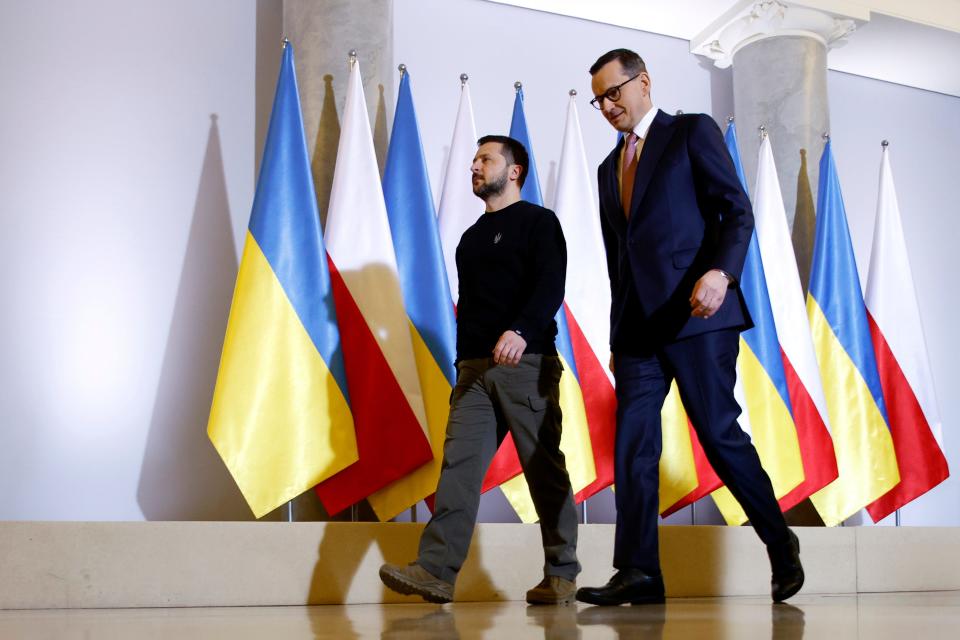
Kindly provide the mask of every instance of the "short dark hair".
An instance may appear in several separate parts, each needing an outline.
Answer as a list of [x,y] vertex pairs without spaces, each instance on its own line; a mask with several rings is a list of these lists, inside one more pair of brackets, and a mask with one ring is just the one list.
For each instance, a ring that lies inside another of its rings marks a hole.
[[609,51],[598,58],[596,62],[590,67],[589,72],[591,76],[595,74],[602,68],[609,63],[615,60],[619,61],[625,73],[629,76],[634,76],[646,71],[646,67],[642,58],[632,50],[622,48]]
[[509,164],[514,164],[520,166],[522,170],[517,180],[518,186],[522,188],[527,176],[529,165],[529,157],[524,145],[515,139],[508,136],[498,135],[487,135],[482,137],[477,141],[478,147],[488,143],[500,143],[502,154]]

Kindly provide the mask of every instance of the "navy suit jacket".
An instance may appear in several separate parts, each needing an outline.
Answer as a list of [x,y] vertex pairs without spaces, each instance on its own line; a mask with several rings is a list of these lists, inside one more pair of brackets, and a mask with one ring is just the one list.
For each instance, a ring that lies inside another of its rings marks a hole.
[[617,353],[617,338],[638,331],[646,333],[646,343],[655,346],[687,337],[726,328],[750,329],[752,322],[738,286],[732,284],[719,310],[709,319],[692,317],[689,298],[698,279],[711,269],[721,269],[739,281],[754,224],[751,205],[741,185],[717,124],[708,115],[696,114],[672,116],[658,110],[644,141],[636,172],[629,219],[624,215],[617,175],[622,139],[599,167],[598,175],[601,224],[612,290],[611,345]]

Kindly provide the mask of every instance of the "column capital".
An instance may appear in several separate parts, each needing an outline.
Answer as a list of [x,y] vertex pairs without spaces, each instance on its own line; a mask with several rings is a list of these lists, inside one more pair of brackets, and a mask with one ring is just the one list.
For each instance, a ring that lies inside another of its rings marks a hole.
[[847,36],[859,26],[869,21],[870,13],[865,7],[843,0],[742,0],[710,24],[690,42],[690,52],[712,59],[718,68],[727,68],[732,64],[735,53],[741,48],[759,40],[782,36],[805,36],[820,41],[828,49],[842,44]]

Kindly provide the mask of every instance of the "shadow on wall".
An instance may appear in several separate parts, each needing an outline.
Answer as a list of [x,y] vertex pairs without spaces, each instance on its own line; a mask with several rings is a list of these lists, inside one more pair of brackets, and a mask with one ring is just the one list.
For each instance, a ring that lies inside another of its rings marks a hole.
[[389,135],[387,121],[387,111],[384,93],[384,85],[379,83],[378,88],[377,106],[373,131],[373,139],[379,172],[381,180],[384,174],[385,165],[387,156]]
[[207,436],[206,428],[238,266],[225,180],[217,117],[213,114],[185,256],[156,396],[137,494],[138,502],[147,520],[250,520],[254,517]]
[[324,95],[312,160],[312,171],[322,227],[325,229],[340,135],[339,117],[337,111],[333,84],[334,76],[327,74],[323,76],[324,84]]

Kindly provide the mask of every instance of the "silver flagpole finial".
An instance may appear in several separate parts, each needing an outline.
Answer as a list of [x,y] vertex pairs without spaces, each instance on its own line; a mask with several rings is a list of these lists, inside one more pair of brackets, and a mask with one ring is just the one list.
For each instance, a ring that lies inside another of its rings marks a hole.
[[289,39],[285,37],[282,40],[282,47],[285,49],[290,43]]
[[727,123],[729,124],[734,122],[735,119],[734,116],[729,116],[727,119]]
[[522,89],[522,82],[518,81],[517,80],[514,84],[515,91],[519,93]]
[[351,49],[348,54],[351,67],[357,62],[358,58],[357,52],[355,49]]
[[577,95],[577,91],[575,89],[571,89],[569,92],[569,96],[574,99]]
[[759,135],[761,139],[761,140],[767,137],[767,129],[765,125],[761,125],[758,127]]
[[398,67],[398,71],[400,72],[401,77],[402,77],[406,74],[407,70],[407,68],[405,64],[401,63]]
[[883,141],[882,139],[881,146],[885,152],[889,145],[890,144],[888,140],[884,139]]
[[828,132],[824,132],[822,135],[822,137],[824,141],[829,141],[830,137],[830,135]]
[[676,114],[677,116],[682,115],[685,113],[683,112],[685,111],[677,109]]
[[460,79],[462,86],[466,84],[468,80],[468,76],[465,72],[460,75]]

